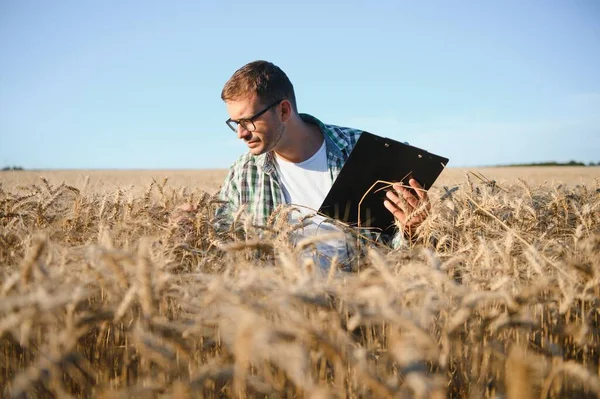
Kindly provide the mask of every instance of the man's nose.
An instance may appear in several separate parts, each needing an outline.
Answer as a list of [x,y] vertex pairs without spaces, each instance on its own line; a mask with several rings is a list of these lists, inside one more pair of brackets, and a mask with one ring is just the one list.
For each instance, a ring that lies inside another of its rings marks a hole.
[[247,136],[251,136],[251,132],[247,130],[240,124],[239,124],[237,128],[237,134],[239,139],[243,139],[249,137]]

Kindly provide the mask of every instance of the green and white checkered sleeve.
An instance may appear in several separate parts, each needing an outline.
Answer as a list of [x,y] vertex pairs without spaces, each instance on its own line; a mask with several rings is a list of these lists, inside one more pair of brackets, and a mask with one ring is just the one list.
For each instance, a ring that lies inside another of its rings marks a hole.
[[240,205],[240,195],[237,182],[237,177],[236,168],[235,165],[230,168],[227,176],[219,192],[219,199],[224,202],[220,204],[215,213],[216,223],[217,229],[228,228],[231,224],[233,220],[233,215]]

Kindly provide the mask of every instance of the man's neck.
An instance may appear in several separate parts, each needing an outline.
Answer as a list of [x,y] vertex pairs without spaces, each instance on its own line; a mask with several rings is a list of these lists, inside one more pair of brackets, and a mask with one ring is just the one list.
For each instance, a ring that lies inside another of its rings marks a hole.
[[292,120],[290,120],[286,129],[286,139],[280,148],[275,149],[277,155],[290,162],[297,163],[303,162],[313,156],[319,149],[323,143],[324,137],[319,127],[316,125],[304,122],[297,114]]

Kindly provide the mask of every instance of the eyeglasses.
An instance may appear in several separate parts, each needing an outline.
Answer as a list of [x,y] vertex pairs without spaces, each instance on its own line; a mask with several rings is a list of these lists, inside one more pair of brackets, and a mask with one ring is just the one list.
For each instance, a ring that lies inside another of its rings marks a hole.
[[256,129],[254,122],[256,119],[266,112],[271,108],[277,105],[283,101],[283,99],[280,99],[271,104],[251,117],[249,118],[237,120],[229,119],[225,122],[231,130],[237,133],[239,124],[246,130],[252,132]]

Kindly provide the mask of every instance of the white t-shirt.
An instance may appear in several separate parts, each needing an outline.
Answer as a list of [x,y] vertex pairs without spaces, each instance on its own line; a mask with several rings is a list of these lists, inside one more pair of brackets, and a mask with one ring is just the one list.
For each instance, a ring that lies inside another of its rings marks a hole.
[[[313,214],[318,210],[330,189],[332,182],[327,162],[326,144],[324,140],[323,143],[317,152],[311,157],[303,162],[297,163],[290,162],[275,154],[275,163],[282,189],[287,203],[298,206],[300,212],[293,212],[291,216],[291,223],[296,224],[300,217]],[[332,239],[320,241],[317,245],[317,263],[324,269],[328,269],[330,261],[336,254],[340,263],[347,262],[349,256],[346,242],[343,238],[338,240]],[[295,241],[305,237],[335,233],[341,233],[340,229],[329,223],[325,223],[323,216],[315,215],[310,218],[311,224],[296,231]]]
[[287,203],[304,206],[310,208],[309,212],[316,212],[319,208],[326,196],[332,184],[331,178],[327,166],[327,158],[325,140],[314,155],[305,161],[298,163],[293,163],[286,160],[275,154],[277,170],[284,194]]

